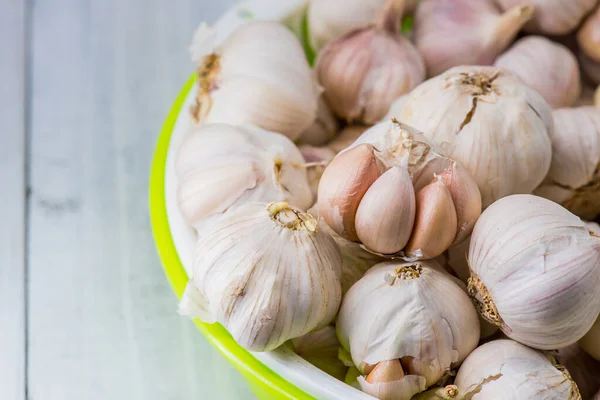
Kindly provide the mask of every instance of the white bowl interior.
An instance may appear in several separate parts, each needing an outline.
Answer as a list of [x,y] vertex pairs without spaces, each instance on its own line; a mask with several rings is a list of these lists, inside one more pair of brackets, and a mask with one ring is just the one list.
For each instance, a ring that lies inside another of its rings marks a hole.
[[[290,350],[283,346],[275,351],[261,353],[253,352],[254,356],[280,376],[299,388],[318,399],[327,400],[343,399],[352,400],[375,399],[373,397],[353,388],[321,371],[307,362]],[[177,177],[175,171],[175,159],[180,143],[192,124],[189,110],[194,100],[196,89],[194,88],[188,94],[175,124],[168,151],[165,179],[166,204],[169,226],[178,255],[189,276],[193,262],[195,242],[195,233],[192,227],[187,224],[177,205]],[[236,28],[250,19],[257,20],[274,20],[283,21],[293,28],[299,26],[306,6],[306,0],[251,0],[239,4],[227,12],[214,26],[216,43],[220,43]]]

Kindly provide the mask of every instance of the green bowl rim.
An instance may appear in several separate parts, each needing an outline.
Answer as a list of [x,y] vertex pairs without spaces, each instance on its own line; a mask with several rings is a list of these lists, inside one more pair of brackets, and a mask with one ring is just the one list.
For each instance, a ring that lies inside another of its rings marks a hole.
[[[152,162],[149,189],[149,206],[151,226],[158,253],[162,263],[163,269],[178,299],[181,298],[188,281],[188,276],[181,262],[171,235],[166,205],[165,188],[165,182],[166,164],[170,141],[176,122],[187,97],[197,79],[194,73],[186,82],[172,106],[159,134]],[[269,388],[270,392],[277,393],[279,399],[299,399],[314,400],[314,398],[278,375],[258,360],[249,352],[238,344],[220,324],[207,324],[195,319],[194,321],[198,328],[211,344],[241,373],[247,378],[252,379],[253,384],[258,383]]]

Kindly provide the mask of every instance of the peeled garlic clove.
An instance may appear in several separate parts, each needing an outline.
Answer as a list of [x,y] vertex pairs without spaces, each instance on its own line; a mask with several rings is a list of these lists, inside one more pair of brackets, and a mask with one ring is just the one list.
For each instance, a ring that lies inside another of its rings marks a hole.
[[271,203],[251,203],[240,206],[204,225],[198,241],[191,282],[202,296],[213,319],[223,325],[240,345],[251,351],[266,351],[274,349],[286,341],[306,334],[329,324],[336,314],[341,300],[340,275],[341,257],[335,241],[328,235],[320,230],[318,223],[313,217],[283,202]]
[[328,166],[322,176],[318,190],[318,196],[319,210],[326,223],[338,234],[350,240],[358,240],[355,227],[355,217],[360,201],[371,185],[378,179],[381,174],[380,164],[375,155],[373,145],[361,145],[338,155]]
[[292,346],[295,352],[304,359],[323,371],[339,380],[344,380],[348,369],[338,358],[338,351],[341,347],[337,338],[335,329],[331,324],[321,329],[307,334],[291,341]]
[[550,169],[545,181],[534,193],[554,201],[560,204],[582,218],[593,219],[600,211],[600,172],[598,168],[600,161],[600,108],[588,106],[576,108],[560,109],[553,112],[555,128],[551,136],[552,142],[552,161]]
[[425,392],[419,394],[414,397],[413,396],[413,400],[450,400],[459,398],[459,391],[457,386],[453,385],[448,385],[448,386],[431,389]]
[[579,342],[580,346],[591,356],[596,359],[600,361],[600,318],[598,318],[590,330],[586,334]]
[[233,207],[247,202],[285,200],[301,208],[308,208],[313,201],[306,172],[302,166],[304,161],[300,152],[292,142],[284,136],[250,126],[238,127],[225,124],[212,124],[192,129],[181,143],[176,160],[176,171],[178,178],[178,201],[179,207],[189,224],[197,227],[202,221],[211,216],[222,213]]
[[[574,104],[579,97],[581,90],[579,66],[575,57],[565,46],[540,36],[528,36],[519,40],[509,49],[497,59],[494,65],[505,68],[514,72],[528,85],[540,93],[552,108],[566,107]],[[555,71],[560,71],[559,75]]]
[[457,230],[457,215],[450,192],[444,183],[438,179],[434,179],[434,182],[422,189],[416,195],[416,203],[417,203],[415,224],[410,240],[403,252],[410,258],[427,259],[435,258],[444,252],[453,243]]
[[317,106],[318,90],[300,43],[290,30],[277,22],[255,21],[243,24],[232,33],[216,51],[200,59],[198,70],[198,91],[195,105],[192,110],[193,117],[200,123],[227,123],[235,125],[252,124],[271,131],[280,132],[294,140],[315,121]]
[[[479,326],[477,314],[465,291],[459,287],[451,276],[440,270],[436,263],[429,261],[419,261],[411,263],[394,261],[379,264],[371,268],[348,292],[344,298],[337,320],[337,334],[343,347],[350,351],[354,363],[365,374],[369,374],[364,366],[401,358],[406,376],[394,382],[385,383],[369,383],[365,377],[360,377],[359,382],[362,390],[376,397],[384,392],[398,394],[394,399],[408,399],[440,380],[448,369],[459,364],[477,345],[479,338]],[[410,375],[411,369],[414,373],[419,369],[420,375]]]
[[600,361],[595,360],[582,350],[579,345],[575,344],[565,348],[559,349],[550,353],[560,365],[564,366],[577,386],[581,395],[582,399],[591,399],[600,388],[600,374],[597,373],[600,371]]
[[304,145],[319,146],[323,146],[337,135],[339,126],[335,117],[330,110],[322,96],[319,96],[317,115],[315,121],[307,129],[303,131],[298,139],[299,143]]
[[553,125],[551,110],[541,96],[512,73],[504,69],[492,67],[477,67],[468,66],[454,68],[439,76],[423,83],[412,91],[397,119],[423,132],[432,142],[440,144],[446,156],[457,161],[473,175],[479,187],[484,208],[499,198],[516,193],[530,193],[542,182],[548,171],[552,155],[550,137]]
[[532,349],[511,340],[495,340],[479,347],[472,352],[463,363],[458,372],[454,384],[458,387],[461,394],[465,399],[480,400],[495,399],[510,400],[533,399],[540,400],[563,399],[576,400],[581,399],[577,386],[570,376],[567,370],[543,353]]
[[467,0],[421,0],[415,18],[415,42],[419,52],[423,55],[429,76],[435,76],[453,67],[461,65],[491,65],[496,57],[511,43],[524,24],[532,17],[534,8],[528,4],[519,5],[501,14],[490,0],[477,1]]
[[336,115],[350,122],[354,121],[370,124],[377,122],[385,115],[394,99],[403,94],[408,92],[424,80],[425,70],[421,57],[410,41],[398,33],[400,17],[393,3],[386,12],[378,25],[350,32],[329,43],[319,55],[315,69],[319,83],[324,89],[324,95],[329,105]]
[[357,211],[355,225],[358,238],[366,247],[376,252],[384,254],[391,254],[399,252],[407,243],[411,235],[415,218],[415,194],[411,178],[406,168],[394,167],[387,171],[372,184],[363,197]]
[[568,346],[581,339],[594,323],[600,310],[600,269],[596,267],[600,262],[600,237],[590,233],[586,225],[576,216],[554,202],[533,195],[514,195],[499,200],[483,212],[473,231],[469,253],[469,261],[472,273],[469,283],[469,294],[483,317],[500,328],[509,337],[534,348],[545,349],[554,349]]
[[332,149],[336,153],[338,153],[349,146],[364,132],[370,127],[362,125],[348,125],[343,129],[337,137],[327,144],[328,147]]
[[316,147],[308,145],[301,145],[299,149],[303,156],[305,161],[304,168],[306,169],[307,177],[314,200],[316,201],[318,192],[318,188],[320,180],[325,169],[328,164],[336,155],[329,147]]
[[[596,6],[598,0],[571,0],[567,1],[561,0],[528,0],[528,3],[535,7],[535,11],[532,20],[526,26],[526,30],[530,32],[541,33],[548,35],[563,35],[567,34],[575,29],[586,15]],[[497,0],[497,4],[504,10],[508,10],[524,3],[524,0]]]

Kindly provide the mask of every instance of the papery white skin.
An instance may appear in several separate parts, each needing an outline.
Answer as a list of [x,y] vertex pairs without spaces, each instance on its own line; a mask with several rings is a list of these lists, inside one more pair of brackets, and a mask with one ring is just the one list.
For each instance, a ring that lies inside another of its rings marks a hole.
[[277,22],[256,21],[243,24],[232,33],[215,52],[208,55],[201,60],[198,69],[198,95],[197,102],[192,111],[195,118],[201,123],[253,124],[262,128],[284,134],[293,140],[312,124],[316,116],[319,91],[299,41],[290,30]]
[[176,167],[178,178],[178,204],[188,223],[198,228],[204,219],[224,212],[233,207],[247,202],[285,200],[304,210],[312,205],[312,195],[304,166],[304,159],[296,146],[284,136],[251,126],[235,126],[224,124],[212,124],[192,128],[182,143],[177,156]]
[[[365,368],[365,364],[373,365],[381,361],[410,356],[422,363],[422,374],[417,381],[421,391],[438,381],[448,369],[459,364],[477,345],[479,338],[479,324],[477,314],[467,295],[454,278],[442,271],[434,261],[420,261],[415,263],[385,262],[372,267],[345,295],[337,320],[337,332],[342,346],[350,351],[354,362],[359,368]],[[411,279],[395,276],[398,268],[416,266],[420,269],[420,275]],[[412,387],[415,383],[415,375],[408,375],[400,381]]]
[[600,361],[600,316],[591,328],[586,334],[579,342],[580,346],[591,356]]
[[295,352],[303,358],[318,368],[339,380],[344,380],[348,368],[338,359],[338,351],[341,347],[337,338],[335,327],[329,325],[321,329],[307,334],[291,341],[292,346]]
[[[531,347],[542,349],[555,349],[573,344],[589,330],[600,312],[600,237],[591,234],[584,222],[556,203],[534,195],[514,195],[499,200],[482,213],[473,231],[469,253],[469,260],[472,276],[469,282],[470,295],[480,302],[482,315],[500,327],[507,336]],[[484,285],[483,289],[477,285],[477,279]]]
[[[561,0],[528,0],[527,3],[534,5],[535,9],[534,15],[531,21],[525,27],[527,31],[534,32],[543,33],[547,35],[564,35],[574,30],[579,24],[586,14],[596,6],[598,0],[571,0],[567,1]],[[524,3],[524,0],[496,0],[499,6],[505,10]]]
[[549,169],[551,158],[551,143],[549,134],[552,130],[553,122],[550,108],[540,95],[521,81],[517,76],[507,70],[494,67],[463,66],[454,68],[439,76],[425,82],[413,90],[397,118],[404,123],[422,131],[432,141],[440,145],[445,155],[461,163],[474,177],[480,189],[484,208],[499,198],[516,193],[530,193],[541,183]]
[[390,106],[387,113],[384,117],[380,122],[384,122],[389,121],[393,118],[398,118],[402,109],[404,105],[407,101],[409,97],[409,93],[401,96],[396,99]]
[[461,65],[491,65],[496,57],[510,44],[524,23],[532,17],[532,6],[524,4],[502,15],[491,0],[421,0],[415,18],[415,32],[414,36],[416,45],[425,60],[428,76],[435,76],[453,67]]
[[548,357],[544,354],[511,340],[497,340],[485,344],[474,350],[464,361],[457,374],[455,384],[465,399],[480,400],[520,400],[524,399],[547,400],[581,400],[581,397],[572,392],[574,383],[558,369],[554,366]]
[[600,211],[600,109],[589,105],[588,107],[570,108],[555,110],[553,114],[555,128],[552,135],[552,144],[553,150],[551,167],[545,181],[534,193],[559,203],[582,218],[593,219]]
[[[274,349],[286,341],[306,334],[329,324],[336,315],[341,299],[340,275],[341,257],[335,241],[320,229],[313,217],[281,204],[249,203],[236,208],[205,225],[199,235],[191,279],[188,285],[193,285],[201,295],[196,300],[212,317],[208,322],[217,321],[223,325],[240,345],[251,351],[266,351]],[[303,229],[291,229],[276,220],[274,216],[299,223],[304,223]],[[281,206],[276,214],[271,210],[275,206]],[[189,315],[203,319],[206,315]]]
[[540,36],[528,36],[519,40],[503,54],[499,56],[494,65],[500,67],[508,69],[515,73],[527,84],[541,94],[552,108],[557,108],[571,106],[577,101],[581,92],[579,66],[575,57],[565,46]]
[[599,235],[600,237],[600,226],[598,223],[594,222],[592,222],[584,221],[589,230],[597,235]]
[[600,388],[600,361],[596,360],[586,353],[578,344],[574,344],[565,348],[559,349],[550,353],[555,357],[559,364],[565,367],[576,384],[583,399],[591,399]]
[[298,139],[298,143],[313,146],[323,146],[337,135],[339,128],[338,122],[326,103],[322,95],[319,96],[317,114],[315,121],[305,130],[303,131]]

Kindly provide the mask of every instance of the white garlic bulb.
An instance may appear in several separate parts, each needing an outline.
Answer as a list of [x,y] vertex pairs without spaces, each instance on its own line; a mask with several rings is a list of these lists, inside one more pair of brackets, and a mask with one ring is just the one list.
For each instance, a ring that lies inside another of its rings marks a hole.
[[236,208],[205,225],[199,235],[192,275],[182,301],[183,305],[195,304],[206,312],[198,313],[188,307],[180,307],[181,312],[192,317],[197,317],[206,322],[220,322],[240,345],[251,351],[266,351],[274,349],[286,341],[306,334],[329,324],[336,315],[341,299],[340,275],[341,257],[335,241],[324,232],[313,217],[282,202],[270,203],[249,203]]
[[299,149],[306,163],[304,166],[306,170],[308,180],[314,201],[317,199],[318,186],[322,175],[329,162],[335,157],[336,153],[327,146],[320,147],[316,147],[308,145],[301,145]]
[[370,127],[363,125],[349,125],[342,129],[337,137],[326,145],[333,150],[336,154],[340,152],[344,149],[348,147]]
[[408,99],[409,97],[409,93],[406,94],[401,96],[394,100],[390,106],[387,113],[381,121],[381,122],[388,121],[394,118],[397,118]]
[[469,253],[469,261],[472,275],[469,281],[469,293],[484,318],[501,328],[508,337],[535,348],[544,349],[554,349],[568,346],[579,340],[590,328],[600,313],[600,270],[597,266],[600,261],[600,237],[590,232],[584,222],[556,203],[534,195],[514,195],[498,200],[483,212],[473,231]]
[[[536,8],[532,20],[525,27],[527,31],[541,33],[548,35],[564,35],[574,30],[582,20],[597,4],[597,0],[528,0],[527,2]],[[524,0],[496,0],[498,4],[502,9],[507,10],[524,3]]]
[[367,124],[372,124],[380,120],[386,113],[394,99],[403,94],[408,92],[425,79],[425,69],[421,56],[408,39],[399,34],[400,16],[392,1],[376,25],[347,33],[331,42],[320,52],[315,69],[318,81],[324,89],[325,99],[335,114],[351,122],[355,121]]
[[600,212],[600,172],[597,167],[600,163],[600,108],[590,106],[586,107],[558,109],[553,112],[554,124],[555,128],[551,135],[553,152],[550,170],[544,182],[534,193],[559,203],[580,217],[592,219]]
[[397,256],[409,259],[426,259],[438,257],[453,243],[457,243],[468,237],[477,218],[481,212],[481,198],[475,181],[469,172],[457,162],[447,158],[419,132],[394,120],[376,125],[368,130],[349,147],[336,156],[326,169],[319,184],[318,200],[322,217],[335,232],[349,240],[360,242],[370,251],[392,257]]
[[580,346],[590,355],[596,359],[600,361],[600,316],[596,321],[592,327],[586,334],[579,342]]
[[304,359],[323,371],[339,380],[344,381],[348,368],[338,357],[338,352],[341,347],[336,335],[335,327],[329,325],[321,329],[291,340],[291,344],[295,352]]
[[496,340],[478,347],[468,356],[460,368],[455,379],[455,384],[461,394],[466,399],[479,400],[520,400],[524,399],[547,400],[582,400],[577,387],[565,368],[556,362],[552,357],[511,340]]
[[587,18],[585,22],[579,30],[577,34],[577,41],[583,53],[592,60],[596,62],[600,62],[600,7]]
[[531,193],[542,181],[549,170],[551,158],[551,143],[549,135],[552,131],[553,122],[550,108],[537,92],[525,84],[513,73],[502,68],[465,66],[454,68],[439,76],[426,81],[413,90],[401,111],[395,118],[421,131],[434,142],[438,143],[447,156],[461,163],[474,177],[480,189],[484,208],[499,198],[516,193]]
[[318,103],[317,115],[315,121],[304,131],[303,131],[298,139],[298,143],[305,145],[318,146],[322,146],[324,145],[336,137],[339,128],[337,120],[327,105],[322,95],[321,97],[320,95]]
[[312,203],[312,195],[304,166],[304,159],[296,146],[284,136],[251,126],[238,127],[225,124],[211,124],[192,128],[182,143],[176,159],[176,170],[178,178],[178,199],[179,207],[189,224],[196,227],[205,219],[247,202],[285,200],[302,209],[308,208]]
[[522,27],[531,17],[533,13],[533,7],[527,3],[514,7],[502,15],[490,0],[422,0],[419,5],[415,17],[415,42],[418,49],[424,58],[428,76],[436,76],[453,67],[461,65],[491,65],[495,59],[513,40]]
[[199,61],[198,72],[198,90],[196,102],[192,110],[193,117],[200,123],[225,123],[237,125],[252,124],[268,130],[281,133],[294,140],[314,122],[316,116],[319,91],[299,41],[287,28],[276,22],[256,21],[243,24],[230,35],[215,52],[205,56]]
[[337,320],[337,332],[342,346],[350,352],[354,363],[364,375],[358,378],[362,390],[381,399],[408,400],[415,394],[438,382],[450,368],[457,366],[477,345],[479,338],[479,324],[477,314],[466,293],[449,274],[443,272],[435,262],[429,261],[412,262],[385,262],[372,267],[348,292],[343,300]]
[[494,65],[508,69],[515,73],[528,85],[540,93],[552,108],[566,107],[574,104],[580,96],[581,88],[579,66],[575,57],[565,46],[540,36],[528,36],[519,40],[503,54],[499,56]]

